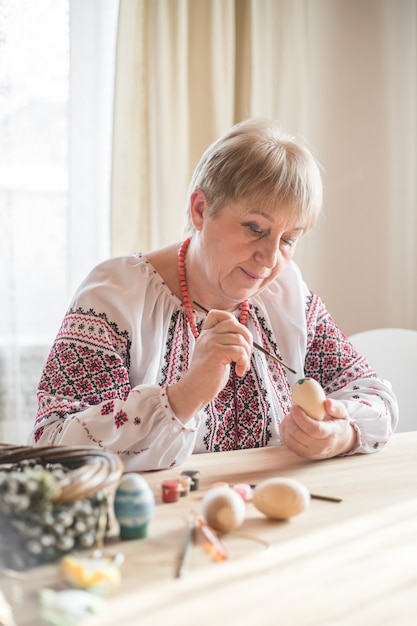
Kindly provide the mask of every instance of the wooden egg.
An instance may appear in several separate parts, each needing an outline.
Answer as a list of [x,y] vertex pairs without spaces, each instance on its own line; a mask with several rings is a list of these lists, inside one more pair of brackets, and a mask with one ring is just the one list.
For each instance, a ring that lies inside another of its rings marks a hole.
[[293,389],[292,398],[292,405],[301,407],[309,416],[317,420],[323,420],[326,414],[324,403],[326,396],[322,387],[317,381],[311,378],[304,378],[299,380],[298,380]]
[[297,480],[289,478],[280,478],[276,477],[263,481],[256,486],[253,492],[252,501],[256,508],[265,515],[273,519],[288,519],[301,513],[307,508],[310,502],[310,494],[307,488]]
[[219,486],[211,489],[204,495],[201,506],[203,515],[208,524],[216,530],[225,531],[230,531],[240,526],[244,522],[246,511],[246,506],[243,499],[234,489],[227,487]]

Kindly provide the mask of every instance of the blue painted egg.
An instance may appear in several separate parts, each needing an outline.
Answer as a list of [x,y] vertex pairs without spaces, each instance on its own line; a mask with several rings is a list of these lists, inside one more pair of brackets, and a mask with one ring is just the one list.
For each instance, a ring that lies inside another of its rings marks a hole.
[[120,537],[123,539],[136,539],[146,537],[148,526],[155,512],[155,498],[152,490],[148,483],[143,476],[133,473],[128,473],[123,476],[116,491],[114,504],[115,514],[120,526]]

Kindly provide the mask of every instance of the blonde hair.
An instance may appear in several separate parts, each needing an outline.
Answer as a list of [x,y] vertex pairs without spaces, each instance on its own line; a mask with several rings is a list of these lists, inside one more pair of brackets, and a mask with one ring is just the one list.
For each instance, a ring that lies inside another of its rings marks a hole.
[[189,207],[191,195],[196,189],[201,189],[207,201],[210,216],[214,218],[229,201],[248,199],[256,203],[282,206],[283,210],[295,211],[306,232],[315,224],[321,211],[323,191],[319,165],[306,145],[289,134],[273,121],[262,119],[252,118],[235,125],[207,148],[196,167],[191,179],[187,196],[187,232],[191,235],[194,229],[190,216]]

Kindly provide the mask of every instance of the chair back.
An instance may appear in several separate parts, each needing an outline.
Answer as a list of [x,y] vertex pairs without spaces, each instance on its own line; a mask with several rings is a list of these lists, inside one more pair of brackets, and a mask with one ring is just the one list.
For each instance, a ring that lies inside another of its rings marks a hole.
[[360,354],[366,357],[378,376],[390,382],[399,404],[399,422],[395,432],[404,432],[417,429],[417,330],[413,330],[398,328],[379,328],[356,333],[350,336],[350,340]]

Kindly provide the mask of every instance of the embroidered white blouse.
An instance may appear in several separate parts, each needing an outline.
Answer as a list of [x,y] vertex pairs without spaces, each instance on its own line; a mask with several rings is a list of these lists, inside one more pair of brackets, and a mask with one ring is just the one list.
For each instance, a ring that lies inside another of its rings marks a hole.
[[[219,395],[185,425],[175,417],[168,402],[165,387],[179,379],[190,363],[195,343],[181,302],[170,290],[143,254],[109,260],[97,266],[81,284],[65,317],[45,365],[38,389],[38,412],[28,443],[42,445],[94,445],[116,452],[123,459],[126,471],[141,471],[170,467],[180,464],[193,453],[280,444],[280,421],[290,410],[292,385],[300,378],[310,375],[321,383],[327,395],[345,402],[359,437],[356,452],[368,453],[378,450],[386,443],[398,420],[398,406],[389,383],[378,378],[364,357],[359,355],[328,313],[321,299],[307,288],[295,263],[291,262],[284,272],[259,295],[251,299],[247,325],[256,341],[296,370],[297,374],[292,374],[256,349],[253,354],[251,370],[241,379],[235,375],[232,367],[228,383]],[[196,312],[197,323],[201,325],[205,314]]]

